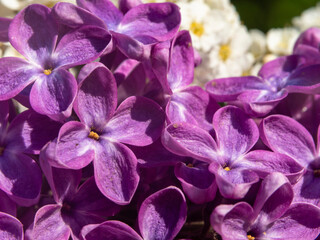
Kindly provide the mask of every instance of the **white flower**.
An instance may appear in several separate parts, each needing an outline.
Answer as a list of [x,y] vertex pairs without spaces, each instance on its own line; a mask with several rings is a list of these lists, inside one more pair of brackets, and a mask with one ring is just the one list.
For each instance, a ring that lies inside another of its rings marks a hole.
[[270,52],[277,55],[288,55],[292,53],[293,47],[295,42],[299,35],[299,31],[297,29],[293,28],[279,28],[277,29],[272,29],[268,31],[267,36],[267,45]]
[[292,21],[293,25],[298,28],[302,31],[306,30],[307,28],[314,27],[320,27],[320,3],[318,3],[317,6],[310,8],[306,10],[298,17],[294,17]]
[[76,0],[0,0],[0,4],[1,3],[8,8],[14,10],[19,11],[25,7],[31,4],[35,4],[36,3],[40,4],[45,5],[51,8],[52,7],[57,3],[60,2],[69,2],[75,4],[76,2]]
[[257,29],[248,30],[252,40],[251,48],[250,46],[250,51],[253,55],[256,61],[262,58],[265,54],[267,50],[266,38],[265,34],[261,31]]

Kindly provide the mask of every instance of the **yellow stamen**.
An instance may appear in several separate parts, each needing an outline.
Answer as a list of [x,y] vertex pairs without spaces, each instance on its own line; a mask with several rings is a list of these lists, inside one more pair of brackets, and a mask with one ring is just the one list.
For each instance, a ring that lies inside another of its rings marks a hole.
[[226,61],[229,57],[231,53],[231,50],[229,45],[227,44],[222,45],[220,46],[219,55],[222,61]]
[[45,75],[50,75],[52,71],[52,69],[45,69],[44,72]]
[[179,124],[175,123],[173,125],[174,128],[178,128],[179,126]]
[[204,27],[202,23],[199,23],[195,21],[193,21],[190,25],[190,31],[195,35],[199,37],[201,37],[203,35],[204,31]]
[[252,235],[247,235],[248,240],[254,240],[256,238],[252,236],[250,236]]
[[227,166],[228,167],[224,167],[225,172],[226,171],[230,171],[231,169]]
[[99,136],[96,132],[92,131],[91,130],[88,137],[94,139],[95,140],[99,140]]

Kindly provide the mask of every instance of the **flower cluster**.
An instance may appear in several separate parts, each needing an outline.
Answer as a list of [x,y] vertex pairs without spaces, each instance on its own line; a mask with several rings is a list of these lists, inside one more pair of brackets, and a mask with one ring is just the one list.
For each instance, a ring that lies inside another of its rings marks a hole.
[[[320,92],[319,61],[320,28],[311,28],[302,33],[296,41],[291,55],[279,57],[263,65],[257,76],[243,76],[211,79],[203,88],[193,85],[195,68],[199,63],[199,56],[193,46],[192,35],[204,34],[201,19],[183,19],[178,6],[171,2],[144,3],[139,0],[119,0],[118,7],[109,0],[77,0],[75,4],[68,2],[60,2],[51,7],[38,4],[27,5],[13,18],[0,18],[0,41],[11,45],[22,57],[0,57],[0,239],[60,240],[77,239],[90,240],[111,239],[125,240],[220,239],[315,239],[320,232],[320,147],[319,143],[320,133],[319,96]],[[205,42],[218,41],[227,44],[216,36],[207,36]],[[219,51],[220,57],[230,53],[226,44]],[[236,20],[217,12],[214,19],[226,18],[231,22]],[[28,109],[22,112],[16,112],[16,102]],[[183,30],[183,24],[189,20],[190,31]],[[214,6],[223,9],[226,5],[211,1]],[[236,29],[226,27],[223,31],[227,35]],[[214,48],[206,45],[215,57]],[[199,47],[200,42],[195,39],[194,44]]]

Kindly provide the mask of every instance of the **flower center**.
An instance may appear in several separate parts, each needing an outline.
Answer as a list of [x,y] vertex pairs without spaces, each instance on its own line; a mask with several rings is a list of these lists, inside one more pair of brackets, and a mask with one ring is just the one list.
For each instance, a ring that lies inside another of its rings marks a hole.
[[50,69],[46,69],[42,72],[46,75],[50,75],[52,71],[51,67]]
[[231,170],[230,167],[226,166],[227,167],[224,167],[225,172],[226,171],[230,171]]
[[314,177],[320,178],[320,169],[316,169],[313,171]]
[[252,235],[247,235],[248,240],[254,240],[256,238],[252,236],[250,236]]
[[99,134],[92,130],[91,130],[88,136],[88,137],[93,139],[97,141],[98,139],[99,141]]
[[4,151],[4,147],[0,147],[0,157],[2,155]]
[[229,45],[228,44],[224,44],[220,46],[219,53],[219,57],[220,57],[222,61],[226,61],[229,57],[231,53],[231,50]]
[[190,168],[193,168],[193,164],[192,163],[188,163],[186,166]]
[[201,37],[202,36],[204,32],[204,28],[203,24],[195,21],[191,21],[193,22],[190,25],[190,31],[195,35],[199,37]]

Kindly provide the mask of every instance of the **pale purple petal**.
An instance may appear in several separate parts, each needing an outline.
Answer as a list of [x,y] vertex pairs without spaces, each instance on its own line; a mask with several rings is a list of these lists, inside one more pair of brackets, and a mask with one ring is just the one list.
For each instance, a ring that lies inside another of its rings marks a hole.
[[35,161],[29,157],[23,154],[13,154],[5,149],[3,153],[0,157],[0,188],[10,196],[14,201],[20,205],[25,206],[30,206],[38,202],[40,196],[41,184],[41,173],[40,169]]
[[219,102],[224,101],[231,101],[236,100],[239,95],[245,91],[254,90],[252,89],[261,90],[267,89],[266,88],[262,79],[257,77],[251,76],[247,76],[245,77],[238,77],[222,78],[214,79],[210,81],[205,85],[205,89]]
[[187,207],[185,198],[181,190],[175,187],[168,187],[157,192],[145,199],[140,208],[138,217],[139,227],[141,234],[144,239],[153,240],[172,240],[178,233],[184,224],[186,220],[187,211]]
[[[86,125],[101,131],[108,121],[113,115],[117,106],[117,85],[113,75],[107,68],[100,63],[90,63],[83,68],[86,73],[88,68],[91,70],[88,74],[79,84],[79,89],[77,97],[74,103],[74,109],[81,122],[85,123]],[[94,65],[95,67],[91,66]]]
[[318,239],[317,237],[320,232],[320,209],[312,204],[300,203],[295,203],[297,204],[292,204],[288,210],[280,219],[276,220],[273,224],[266,232],[263,236],[273,239],[281,239],[300,240],[302,239],[307,240],[311,240]]
[[9,127],[7,135],[6,140],[10,145],[10,149],[15,151],[33,154],[38,154],[42,148],[48,141],[52,140],[58,136],[59,129],[63,125],[60,123],[52,120],[46,116],[37,113],[31,110],[27,110],[19,114],[11,123]]
[[137,6],[143,3],[142,2],[141,0],[119,0],[118,2],[119,8],[121,11],[121,12],[125,14],[128,11],[132,8]]
[[94,156],[94,151],[95,147],[98,143],[93,139],[89,138],[90,130],[89,128],[80,122],[70,121],[65,124],[61,127],[57,141],[55,152],[56,156],[54,156],[61,165],[61,167],[69,168],[74,169],[80,169],[86,166],[93,160]]
[[269,174],[273,172],[279,172],[285,175],[293,185],[297,182],[304,173],[304,168],[291,158],[283,154],[271,152],[272,151],[259,150],[255,150],[257,151],[252,151],[245,155],[243,159],[233,164],[234,167],[240,167],[250,169],[254,171],[258,174],[260,178],[265,178]]
[[300,164],[305,167],[314,159],[315,153],[315,145],[311,135],[303,126],[291,118],[286,116],[278,115],[273,115],[268,117],[263,120],[260,126],[261,130],[261,137],[265,144],[269,147],[275,152],[285,154],[291,157],[295,160]]
[[53,51],[56,43],[58,31],[58,27],[54,19],[50,13],[51,9],[43,5],[35,4],[27,7],[18,13],[12,21],[9,28],[9,38],[10,42],[15,49],[25,57],[29,60],[35,62],[41,66],[45,65],[49,57]]
[[24,239],[23,226],[21,222],[19,220],[12,216],[8,214],[0,212],[0,239],[7,240],[22,240]]
[[85,25],[89,25],[98,26],[102,28],[106,27],[105,23],[100,19],[91,13],[84,9],[76,6],[73,4],[66,2],[59,2],[53,7],[52,12],[56,20],[61,24],[66,25],[72,28],[76,28]]
[[[214,160],[217,155],[216,151],[217,149],[216,144],[211,135],[204,130],[194,125],[186,123],[175,123],[168,126],[165,130],[162,136],[162,142],[165,148],[174,153],[181,156],[187,156],[192,157],[198,160],[204,161],[210,163]],[[216,160],[219,161],[219,159]]]
[[98,148],[97,146],[94,162],[94,174],[97,186],[104,195],[115,203],[123,205],[128,204],[131,200],[137,188],[139,180],[139,176],[137,172],[137,159],[129,148],[124,145],[120,143],[115,142],[111,142],[102,139],[98,142],[101,144]]
[[71,115],[72,108],[72,104],[76,96],[77,90],[77,84],[75,79],[73,75],[69,72],[63,69],[54,70],[49,76],[44,74],[35,82],[31,90],[30,97],[30,102],[33,109],[37,112],[41,114],[46,115],[53,119],[57,121],[65,120],[65,118]]
[[96,16],[103,20],[106,25],[107,25],[109,31],[110,30],[115,30],[122,19],[123,18],[123,14],[117,9],[111,1],[107,0],[77,0],[77,5],[91,12]]
[[258,141],[259,135],[259,131],[257,126],[255,122],[251,119],[240,109],[236,107],[231,106],[227,106],[220,109],[214,114],[213,121],[213,125],[214,129],[215,129],[218,147],[224,156],[229,158],[230,164],[242,155],[248,152],[254,145]]
[[201,166],[197,166],[199,165],[189,167],[189,166],[183,163],[178,163],[175,167],[175,174],[181,183],[184,192],[192,202],[197,204],[201,204],[212,201],[215,197],[217,188],[214,175],[208,171],[208,165]]
[[257,216],[256,224],[262,229],[266,226],[274,221],[283,215],[289,207],[292,201],[293,197],[293,192],[291,184],[288,180],[283,174],[274,172],[267,176],[263,181],[261,185],[254,204],[254,208],[255,216]]
[[99,225],[88,225],[83,228],[81,234],[83,236],[84,240],[104,240],[108,239],[117,240],[143,240],[133,229],[124,223],[117,221],[113,220],[115,221],[107,221]]
[[173,40],[172,44],[169,69],[167,77],[171,90],[180,89],[189,85],[192,83],[194,75],[194,57],[191,39],[191,37],[188,31],[182,31],[177,34],[175,39]]
[[0,17],[0,42],[5,42],[9,41],[8,32],[9,26],[12,20],[12,19]]
[[55,67],[62,66],[65,68],[69,68],[74,66],[88,63],[97,59],[103,52],[111,41],[111,35],[104,29],[99,27],[91,26],[83,26],[72,31],[63,36],[59,42],[56,48],[54,53],[56,58]]
[[159,138],[163,128],[165,119],[165,115],[163,111],[159,105],[153,101],[147,98],[143,97],[129,97],[123,102],[119,106],[114,115],[107,124],[104,130],[103,136],[120,142],[137,146],[144,146],[150,144]]
[[9,99],[15,96],[21,92],[25,87],[33,82],[40,77],[41,70],[39,67],[32,65],[21,58],[11,57],[1,58],[0,61],[0,101]]
[[305,45],[318,49],[320,40],[320,33],[319,28],[315,27],[310,27],[312,28],[309,28],[300,34],[299,38],[296,40],[294,48],[294,53],[300,46],[301,45]]
[[165,41],[173,38],[179,28],[180,24],[181,18],[178,6],[172,3],[151,3],[149,4],[142,4],[135,7],[129,10],[123,18],[116,31],[125,34],[145,44],[154,43],[158,41]]
[[32,232],[32,240],[55,240],[57,239],[62,240],[68,240],[71,232],[70,228],[66,225],[61,216],[61,206],[57,205],[45,205],[44,207],[40,208],[37,212],[35,217],[34,224]]

